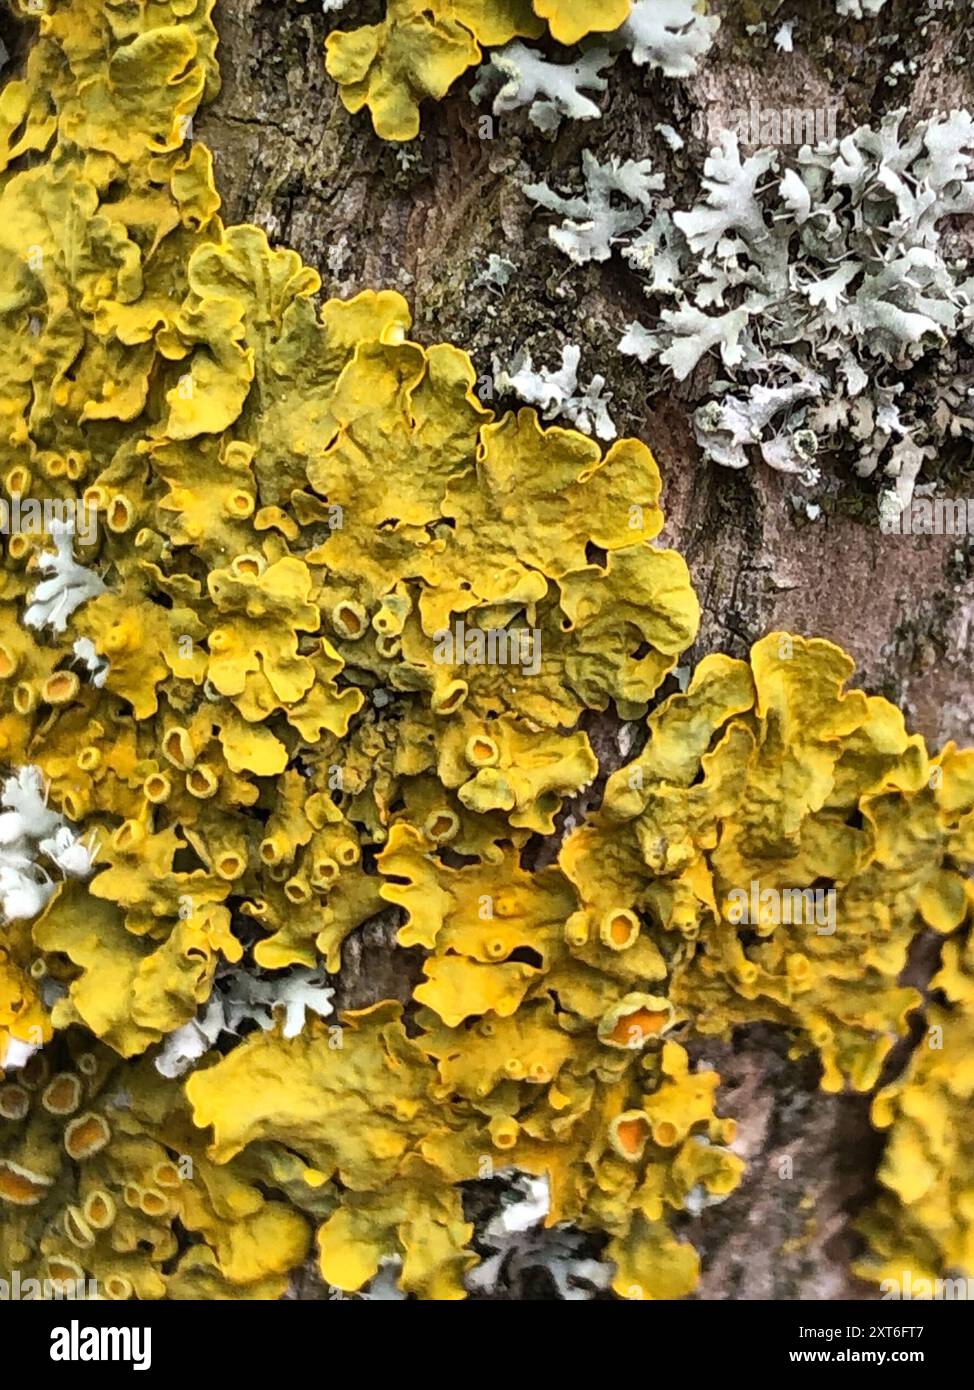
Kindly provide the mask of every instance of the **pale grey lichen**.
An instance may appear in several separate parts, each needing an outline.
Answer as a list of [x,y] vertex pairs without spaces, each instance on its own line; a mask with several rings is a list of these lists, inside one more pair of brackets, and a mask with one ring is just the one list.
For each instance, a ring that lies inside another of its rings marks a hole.
[[470,290],[486,287],[501,291],[506,288],[517,268],[515,262],[494,252],[488,254],[487,264],[470,282]]
[[473,1293],[493,1293],[503,1283],[505,1289],[518,1285],[530,1271],[544,1270],[553,1284],[559,1299],[571,1301],[585,1300],[608,1288],[613,1275],[613,1266],[585,1254],[586,1236],[568,1225],[545,1227],[543,1223],[551,1205],[547,1178],[509,1169],[496,1174],[497,1178],[508,1180],[496,1211],[479,1235],[479,1240],[488,1252],[478,1266],[465,1276],[466,1287]]
[[351,254],[347,236],[343,233],[329,248],[326,254],[326,264],[331,274],[336,277],[342,276],[345,265]]
[[680,381],[689,376],[703,355],[712,349],[717,348],[725,365],[731,368],[742,360],[744,350],[740,343],[751,312],[747,306],[719,314],[708,314],[693,305],[674,310],[664,310],[661,317],[668,343],[660,352],[661,335],[649,333],[638,323],[631,324],[620,342],[620,350],[645,362],[655,355]]
[[781,24],[774,37],[774,42],[779,51],[790,53],[794,51],[794,38],[793,33],[794,25],[794,21],[788,21]]
[[836,13],[840,16],[860,19],[877,15],[885,5],[886,0],[836,0]]
[[668,146],[672,151],[677,152],[685,147],[685,142],[673,126],[667,123],[657,123],[654,128],[661,135]]
[[[0,920],[6,922],[34,919],[47,905],[57,889],[53,871],[64,877],[85,878],[91,873],[98,846],[92,836],[84,840],[63,815],[48,805],[49,786],[38,766],[27,764],[5,779],[0,792],[0,909]],[[34,1043],[10,1038],[0,1054],[0,1073],[22,1067],[38,1048]]]
[[281,1021],[283,1037],[296,1037],[304,1028],[308,1011],[324,1019],[332,1014],[334,989],[327,986],[324,971],[295,967],[276,977],[267,977],[242,967],[229,967],[217,976],[212,995],[197,1016],[168,1035],[154,1063],[163,1076],[173,1079],[182,1075],[215,1044],[221,1034],[239,1035],[244,1024],[255,1024],[266,1032]]
[[582,155],[584,193],[565,196],[554,191],[544,182],[524,185],[524,191],[538,206],[562,215],[563,223],[549,227],[549,236],[556,246],[578,264],[594,261],[605,261],[611,256],[613,247],[647,220],[653,208],[653,195],[664,187],[663,175],[653,173],[651,160],[616,160],[600,163],[588,149]]
[[90,638],[83,637],[75,640],[72,649],[76,660],[81,663],[91,684],[97,688],[101,688],[105,685],[110,669],[110,664],[107,658],[100,654]]
[[635,0],[629,17],[617,32],[619,38],[630,50],[634,62],[641,65],[648,64],[660,68],[664,76],[685,78],[694,75],[700,60],[710,49],[720,22],[719,17],[700,13],[695,0]]
[[795,409],[800,403],[818,398],[825,383],[823,378],[802,368],[792,357],[782,363],[793,369],[797,378],[779,386],[756,384],[749,393],[735,393],[728,383],[715,383],[713,387],[725,386],[727,391],[705,403],[694,414],[695,434],[710,458],[727,467],[744,468],[749,462],[748,448],[756,447],[769,465],[785,472],[802,474],[810,485],[818,479],[811,465],[817,451],[817,437],[812,430],[781,427],[777,422],[794,419]]
[[50,533],[55,550],[42,552],[37,556],[37,566],[45,578],[38,583],[31,594],[31,602],[24,615],[24,622],[28,627],[41,628],[49,626],[58,634],[64,633],[68,619],[76,609],[91,598],[105,592],[106,586],[97,573],[84,567],[75,560],[73,552],[73,527],[66,523],[53,523]]
[[602,165],[586,154],[584,196],[562,197],[540,184],[526,190],[539,205],[566,217],[548,230],[554,243],[575,261],[604,260],[619,246],[656,310],[654,323],[631,322],[621,339],[619,350],[644,362],[662,383],[666,371],[685,382],[705,357],[719,353],[725,372],[705,387],[707,398],[694,414],[696,436],[708,458],[737,469],[758,455],[773,467],[814,482],[817,456],[854,444],[854,468],[865,477],[882,470],[890,492],[904,506],[923,463],[946,437],[974,437],[971,424],[974,371],[974,287],[956,220],[974,211],[974,119],[968,111],[954,111],[903,129],[903,112],[834,140],[802,146],[787,166],[776,149],[742,153],[735,132],[724,132],[705,162],[700,197],[679,208],[646,162]]
[[527,105],[529,119],[543,131],[552,132],[557,130],[563,118],[588,120],[600,117],[601,108],[586,92],[602,95],[609,84],[601,72],[615,60],[606,48],[598,47],[581,54],[575,61],[564,63],[550,62],[541,54],[518,40],[491,53],[489,60],[481,66],[470,96],[480,102],[497,82],[501,84],[494,97],[491,108],[495,117]]
[[597,46],[584,49],[576,59],[556,63],[518,39],[492,52],[480,68],[470,94],[479,103],[497,86],[491,107],[494,117],[527,106],[529,119],[546,133],[556,132],[563,119],[597,120],[603,112],[594,97],[605,94],[609,82],[603,74],[627,49],[634,63],[656,69],[668,78],[686,78],[694,75],[703,56],[710,50],[721,19],[700,12],[696,0],[635,0],[628,19],[616,30],[600,36]]
[[517,356],[509,369],[505,369],[495,355],[493,363],[494,387],[500,393],[511,391],[526,403],[536,407],[545,421],[561,418],[567,419],[583,432],[605,440],[615,439],[617,431],[608,409],[612,394],[605,390],[605,377],[596,373],[586,387],[578,384],[578,370],[581,349],[576,345],[565,345],[562,349],[562,366],[554,373],[545,367],[535,372],[530,354],[524,351]]
[[363,1291],[353,1297],[360,1301],[405,1301],[407,1296],[400,1286],[399,1278],[402,1268],[402,1259],[398,1256],[385,1256],[380,1261],[379,1270]]

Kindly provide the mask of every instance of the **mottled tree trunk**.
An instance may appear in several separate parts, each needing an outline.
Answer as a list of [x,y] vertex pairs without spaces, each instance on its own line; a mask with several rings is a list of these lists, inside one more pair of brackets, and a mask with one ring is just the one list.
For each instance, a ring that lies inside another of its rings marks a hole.
[[[682,386],[662,390],[616,346],[625,323],[647,311],[639,282],[620,259],[576,268],[553,246],[520,183],[572,174],[586,146],[603,158],[652,158],[672,193],[697,188],[706,150],[691,128],[694,111],[712,115],[748,105],[834,107],[839,136],[902,105],[915,117],[974,103],[970,67],[953,63],[964,15],[945,9],[924,36],[916,23],[933,6],[920,0],[890,0],[878,20],[840,20],[827,0],[724,0],[717,43],[692,81],[670,81],[619,59],[601,121],[564,124],[556,139],[543,135],[519,112],[484,124],[465,80],[438,106],[424,105],[422,136],[408,145],[385,144],[374,136],[367,113],[349,117],[322,65],[325,33],[379,18],[379,3],[354,3],[336,17],[303,0],[217,0],[224,90],[197,120],[196,134],[212,148],[227,221],[253,221],[320,270],[326,293],[343,296],[371,286],[398,288],[412,304],[418,341],[449,340],[469,350],[480,373],[526,346],[537,362],[554,367],[566,342],[582,347],[582,379],[602,372],[613,392],[612,413],[620,430],[649,442],[661,466],[668,523],[662,539],[685,554],[705,613],[691,662],[714,650],[741,656],[759,636],[776,627],[833,638],[856,658],[859,682],[894,699],[931,742],[972,739],[972,553],[968,538],[885,537],[877,527],[875,482],[858,480],[842,458],[820,460],[828,483],[822,517],[809,522],[791,500],[799,484],[758,464],[737,473],[701,461],[689,420],[711,365]],[[870,1293],[847,1273],[857,1243],[849,1221],[871,1192],[881,1139],[868,1124],[868,1097],[829,1097],[817,1090],[817,1063],[788,1061],[786,1038],[763,1025],[724,1045],[694,1049],[724,1076],[722,1111],[738,1116],[749,1173],[738,1193],[693,1223],[693,1237],[705,1255],[701,1297],[843,1298]],[[367,926],[348,946],[342,1001],[358,1005],[390,993],[408,994],[416,964],[392,945],[392,923]],[[494,251],[518,268],[505,291],[473,283]],[[778,52],[771,37],[783,19],[795,20],[793,54]],[[613,730],[597,719],[591,731],[600,755],[614,751]],[[676,127],[687,146],[674,154],[654,128],[661,121]],[[933,468],[972,470],[962,451]],[[891,84],[889,66],[900,59],[907,74]],[[916,979],[929,977],[920,951]]]

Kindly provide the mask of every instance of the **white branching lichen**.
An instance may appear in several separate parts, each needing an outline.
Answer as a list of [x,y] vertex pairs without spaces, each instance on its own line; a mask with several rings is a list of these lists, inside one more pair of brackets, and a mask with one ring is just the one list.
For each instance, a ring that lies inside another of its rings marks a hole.
[[536,126],[547,132],[556,132],[563,118],[588,120],[600,117],[601,110],[597,102],[584,93],[604,94],[609,84],[601,72],[615,60],[606,48],[596,48],[584,53],[574,62],[554,63],[518,40],[492,53],[489,61],[482,65],[470,94],[475,101],[481,101],[498,81],[502,84],[494,97],[491,108],[495,117],[527,105],[529,118]]
[[557,131],[563,119],[586,120],[598,119],[603,112],[597,100],[608,90],[608,80],[602,73],[613,65],[621,53],[627,50],[635,64],[656,69],[669,78],[688,78],[696,72],[700,61],[711,47],[720,22],[719,17],[701,14],[695,0],[635,0],[627,21],[615,31],[601,36],[598,45],[587,49],[570,62],[555,62],[518,39],[493,52],[480,69],[470,96],[479,103],[497,87],[491,109],[495,117],[527,106],[530,121],[548,134]]
[[775,46],[782,52],[791,53],[794,49],[794,41],[793,34],[794,22],[790,21],[781,24],[774,37]]
[[[0,800],[0,913],[1,921],[29,920],[39,915],[48,904],[57,886],[52,870],[64,877],[86,878],[91,872],[98,846],[92,836],[83,841],[63,816],[48,806],[48,787],[39,768],[28,764],[4,780]],[[37,1045],[11,1038],[7,1042],[0,1064],[0,1071],[21,1068],[37,1049]]]
[[564,345],[561,366],[555,373],[545,368],[535,372],[530,354],[520,353],[509,369],[504,369],[496,355],[493,362],[494,386],[498,392],[512,391],[525,403],[536,406],[545,421],[565,417],[584,433],[606,440],[615,439],[617,431],[608,409],[612,394],[605,390],[605,378],[597,373],[585,387],[578,386],[578,370],[581,349],[576,345]]
[[547,1179],[515,1170],[502,1170],[496,1177],[509,1180],[509,1185],[502,1195],[499,1208],[480,1234],[480,1241],[490,1253],[465,1278],[470,1292],[493,1293],[503,1283],[505,1288],[517,1283],[530,1271],[544,1269],[552,1282],[560,1299],[572,1301],[590,1299],[596,1293],[609,1288],[614,1266],[584,1255],[586,1239],[582,1233],[567,1225],[546,1228],[543,1223],[551,1205]]
[[38,567],[46,577],[37,584],[31,595],[31,602],[24,615],[24,621],[27,626],[35,628],[51,627],[56,634],[64,633],[68,619],[78,607],[90,599],[106,591],[106,586],[98,574],[75,561],[73,550],[73,526],[62,523],[53,523],[50,534],[55,550],[42,552],[37,559]]
[[296,967],[277,977],[264,977],[245,968],[232,967],[218,975],[212,995],[197,1017],[168,1035],[156,1059],[156,1069],[170,1080],[182,1075],[215,1044],[221,1034],[238,1035],[244,1024],[255,1024],[266,1032],[281,1020],[283,1037],[296,1037],[304,1028],[308,1011],[324,1019],[332,1014],[334,989],[326,985],[324,971]]
[[685,142],[673,126],[667,123],[657,123],[654,128],[662,137],[671,151],[677,152],[684,148]]
[[585,192],[567,196],[555,192],[545,182],[524,185],[524,192],[540,207],[562,215],[564,222],[549,227],[549,235],[554,244],[577,264],[608,260],[614,247],[648,220],[653,208],[653,194],[663,189],[664,181],[662,174],[653,174],[651,160],[600,163],[590,151],[585,150],[582,157]]
[[83,637],[76,640],[73,644],[74,656],[83,666],[90,683],[97,688],[102,688],[105,684],[110,668],[109,660],[98,652],[90,638]]
[[847,17],[859,19],[870,17],[877,15],[885,5],[886,0],[836,0],[836,13],[841,17]]
[[4,781],[0,801],[4,809],[0,815],[0,909],[4,920],[31,919],[43,910],[55,890],[55,884],[44,861],[65,875],[83,877],[90,873],[95,852],[93,842],[83,842],[62,815],[47,805],[47,787],[40,769],[34,766],[26,766]]
[[924,461],[946,437],[972,437],[974,285],[958,221],[974,211],[974,119],[968,111],[952,111],[903,130],[902,112],[838,139],[802,146],[787,164],[775,148],[743,153],[733,132],[724,132],[705,163],[699,199],[677,207],[647,161],[600,164],[588,151],[583,155],[584,195],[559,195],[542,183],[525,188],[534,202],[564,219],[548,228],[552,241],[575,262],[608,259],[617,248],[640,278],[655,315],[651,325],[633,321],[622,336],[619,350],[645,363],[661,383],[667,370],[680,381],[688,379],[705,355],[718,354],[725,370],[694,415],[697,438],[708,458],[738,469],[757,456],[777,469],[814,480],[813,460],[826,452],[854,446],[853,465],[863,477],[881,470],[898,505],[905,505]]
[[488,254],[486,266],[476,274],[468,286],[472,290],[484,287],[503,293],[517,269],[516,264],[507,258],[493,252]]
[[618,32],[620,39],[630,50],[634,63],[658,67],[666,77],[685,78],[694,75],[701,58],[709,51],[720,23],[719,17],[700,13],[695,0],[635,0],[629,17]]
[[800,403],[816,399],[825,385],[823,378],[804,368],[792,357],[781,364],[797,377],[780,386],[757,385],[748,393],[735,393],[727,383],[714,383],[727,387],[726,393],[707,402],[694,413],[696,435],[710,458],[727,467],[743,469],[749,462],[748,447],[756,447],[765,461],[780,471],[805,475],[809,484],[817,480],[811,465],[817,451],[817,438],[813,431],[778,429],[778,423],[794,418],[794,410]]
[[379,1270],[363,1291],[354,1297],[361,1301],[405,1301],[407,1296],[400,1286],[399,1278],[403,1262],[400,1256],[384,1256],[380,1261]]

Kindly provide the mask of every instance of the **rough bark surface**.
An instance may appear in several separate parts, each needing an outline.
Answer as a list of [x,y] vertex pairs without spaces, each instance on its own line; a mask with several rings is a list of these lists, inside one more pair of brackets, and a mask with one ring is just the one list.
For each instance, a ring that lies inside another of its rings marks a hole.
[[[526,346],[538,363],[555,366],[565,341],[582,347],[582,380],[598,371],[608,379],[617,426],[651,444],[664,476],[667,542],[685,554],[705,612],[691,663],[712,650],[743,656],[752,642],[774,627],[830,637],[856,658],[858,682],[895,700],[932,743],[972,740],[974,700],[969,674],[974,648],[974,553],[968,538],[883,537],[876,524],[875,483],[857,480],[840,461],[823,460],[830,491],[821,520],[803,521],[789,499],[797,484],[757,464],[738,474],[702,462],[688,421],[703,382],[652,393],[643,367],[615,351],[622,326],[647,309],[637,280],[617,261],[575,268],[554,248],[519,184],[574,171],[586,145],[601,157],[652,157],[671,191],[696,188],[706,149],[690,129],[693,112],[796,105],[836,107],[839,135],[902,105],[915,117],[974,103],[971,70],[950,60],[962,39],[963,12],[945,10],[924,38],[916,27],[930,0],[890,0],[878,20],[841,20],[826,0],[724,0],[718,40],[696,80],[676,83],[618,61],[602,121],[564,124],[556,139],[541,135],[520,112],[495,120],[487,137],[465,80],[438,106],[424,105],[422,136],[404,147],[379,142],[365,113],[349,117],[322,65],[325,34],[379,18],[379,0],[352,3],[336,17],[303,0],[218,0],[224,90],[197,120],[197,134],[212,148],[227,221],[253,221],[320,270],[326,294],[347,295],[369,286],[398,288],[412,304],[418,341],[450,340],[469,350],[480,373]],[[724,1076],[723,1112],[738,1116],[749,1174],[740,1191],[693,1223],[692,1237],[705,1256],[701,1298],[839,1298],[871,1295],[847,1271],[858,1244],[850,1220],[870,1195],[881,1139],[868,1125],[868,1098],[823,1095],[814,1061],[789,1062],[785,1038],[759,1027],[723,1045],[695,1049]],[[340,1003],[359,1006],[377,997],[408,994],[417,963],[393,945],[391,923],[376,922],[349,944]],[[492,251],[514,260],[518,270],[505,292],[471,286]],[[601,759],[620,764],[613,728],[596,719],[590,731]],[[969,450],[935,463],[956,486],[974,473]],[[779,53],[769,37],[786,20],[795,20],[795,53]],[[653,128],[663,120],[681,131],[687,148],[674,155]],[[889,82],[891,64],[919,59],[916,75]],[[323,1296],[310,1275],[297,1296]],[[921,983],[931,972],[921,950],[915,971]],[[585,795],[597,803],[601,783]]]

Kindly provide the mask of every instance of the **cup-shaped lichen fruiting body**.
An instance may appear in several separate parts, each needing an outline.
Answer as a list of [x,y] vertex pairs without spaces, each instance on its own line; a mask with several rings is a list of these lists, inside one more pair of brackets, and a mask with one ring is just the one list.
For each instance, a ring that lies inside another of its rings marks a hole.
[[674,1012],[672,1004],[664,997],[632,992],[609,1010],[599,1023],[599,1037],[604,1044],[617,1048],[640,1049],[650,1040],[660,1037],[673,1022]]
[[111,1131],[107,1122],[102,1115],[92,1112],[87,1112],[69,1122],[64,1131],[64,1147],[69,1156],[77,1161],[92,1157],[107,1145],[111,1136]]
[[41,1103],[52,1115],[69,1116],[74,1114],[80,1106],[83,1094],[83,1090],[80,1077],[76,1073],[62,1072],[53,1077],[42,1094]]

